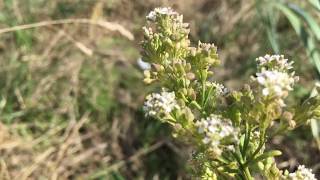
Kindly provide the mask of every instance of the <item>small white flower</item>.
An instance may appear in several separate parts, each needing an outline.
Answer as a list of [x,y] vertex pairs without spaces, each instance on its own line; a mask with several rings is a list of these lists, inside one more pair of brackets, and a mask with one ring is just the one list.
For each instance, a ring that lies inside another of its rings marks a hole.
[[[205,86],[208,88],[213,88],[214,91],[216,96],[223,96],[229,93],[229,89],[227,88],[222,84],[215,82],[206,82]],[[203,88],[200,86],[202,86],[200,82],[198,85],[199,88]]]
[[266,80],[264,77],[260,76],[258,76],[257,79],[258,83],[263,84],[267,81]]
[[149,13],[146,17],[147,20],[154,21],[156,20],[156,12],[154,11],[153,11],[149,12]]
[[203,144],[208,144],[210,145],[212,150],[216,152],[221,152],[221,148],[223,148],[224,144],[221,144],[221,140],[225,139],[226,138],[230,138],[230,140],[237,143],[238,139],[238,129],[232,126],[231,120],[222,118],[223,117],[213,114],[210,115],[210,116],[197,122],[196,125],[198,129],[198,133],[203,135],[204,136],[202,140]]
[[151,116],[160,117],[160,118],[170,113],[175,109],[179,109],[179,107],[176,101],[174,92],[166,92],[164,91],[160,93],[153,93],[147,96],[143,108],[146,113],[146,115]]
[[283,71],[287,71],[293,68],[292,66],[293,62],[292,61],[290,62],[282,55],[270,55],[268,54],[263,57],[260,57],[256,59],[257,62],[259,67],[262,69],[275,70]]
[[264,96],[268,96],[270,93],[269,94],[269,89],[268,88],[264,88],[262,91],[262,93]]
[[228,89],[225,87],[224,86],[224,85],[217,83],[212,83],[212,84],[215,88],[217,95],[224,95],[228,93]]
[[274,70],[275,71],[269,71],[265,70],[260,73],[257,73],[256,81],[263,87],[262,90],[262,94],[265,96],[274,96],[281,97],[285,96],[287,91],[289,91],[293,90],[293,86],[295,82],[295,78],[291,76],[287,73]]
[[228,145],[226,148],[228,151],[235,152],[235,146],[233,145]]
[[311,169],[305,168],[305,166],[303,165],[299,165],[297,171],[293,173],[290,173],[289,176],[289,180],[316,180],[315,175],[313,174]]
[[152,11],[146,16],[147,20],[152,21],[156,21],[157,15],[169,15],[169,16],[173,15],[177,15],[179,14],[172,9],[173,8],[167,7],[163,7],[159,8],[156,8]]
[[206,144],[210,143],[210,138],[206,137],[205,136],[202,140],[203,143]]
[[155,8],[155,12],[163,15],[174,15],[178,13],[176,12],[170,7],[161,7],[159,8]]

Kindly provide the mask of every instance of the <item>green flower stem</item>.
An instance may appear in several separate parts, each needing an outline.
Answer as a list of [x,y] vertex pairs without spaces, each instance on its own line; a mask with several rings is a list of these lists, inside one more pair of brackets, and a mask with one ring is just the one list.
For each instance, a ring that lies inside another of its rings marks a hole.
[[195,107],[200,111],[202,111],[202,107],[195,101],[192,101],[190,104],[190,105]]
[[264,137],[265,135],[265,131],[264,129],[261,133],[258,147],[257,148],[252,155],[246,162],[244,165],[246,168],[250,163],[252,161],[262,148],[266,141],[266,138]]
[[203,108],[204,106],[204,104],[206,100],[205,96],[206,94],[206,85],[205,87],[206,79],[205,72],[203,71],[201,71],[200,74],[202,89],[202,95],[201,104]]
[[244,167],[244,172],[246,180],[253,180],[252,176],[251,175],[250,171],[248,167],[246,167],[245,169]]
[[245,137],[245,141],[243,146],[242,149],[241,153],[243,158],[244,158],[245,161],[246,159],[246,154],[245,154],[247,150],[249,143],[250,139],[251,127],[250,128],[249,124],[247,120],[245,123],[245,133],[246,131]]
[[203,109],[205,109],[208,101],[209,99],[210,96],[211,98],[212,89],[213,91],[213,87],[212,85],[208,91],[207,95],[205,99],[204,106],[203,104]]

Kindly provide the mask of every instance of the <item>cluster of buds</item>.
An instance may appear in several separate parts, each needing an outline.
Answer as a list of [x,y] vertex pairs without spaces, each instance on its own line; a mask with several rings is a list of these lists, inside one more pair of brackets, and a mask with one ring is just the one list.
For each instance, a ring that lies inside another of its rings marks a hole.
[[191,47],[188,37],[190,31],[188,24],[183,22],[183,16],[174,11],[170,8],[165,7],[163,8],[156,8],[147,15],[148,26],[143,28],[145,36],[142,42],[143,51],[142,54],[142,60],[151,64],[151,69],[147,69],[144,73],[145,77],[144,82],[149,83],[160,82],[162,86],[176,92],[176,96],[187,104],[192,103],[198,107],[198,104],[204,103],[208,101],[208,94],[213,94],[216,92],[222,94],[226,92],[224,88],[218,84],[213,84],[209,87],[206,86],[207,80],[212,73],[209,69],[214,66],[219,64],[217,52],[217,47],[212,44],[204,43],[199,42],[197,47]]
[[230,120],[229,119],[225,119],[219,115],[211,114],[209,117],[201,119],[200,121],[196,122],[196,127],[199,129],[197,130],[199,134],[203,135],[202,143],[209,145],[212,150],[215,154],[220,155],[224,149],[221,148],[226,147],[227,149],[231,149],[232,144],[238,144],[238,134],[239,130],[233,126]]
[[214,44],[204,43],[203,43],[199,41],[198,43],[198,47],[197,48],[193,47],[190,47],[190,56],[189,58],[193,65],[198,69],[207,69],[211,67],[212,66],[217,65],[221,62],[218,59],[217,48]]
[[[166,65],[169,65],[165,63],[172,59],[178,59],[182,58],[186,56],[187,52],[186,50],[190,43],[188,36],[190,31],[189,28],[189,24],[183,22],[183,16],[174,11],[170,8],[156,8],[154,11],[150,12],[147,18],[151,24],[150,26],[142,28],[144,29],[145,40],[142,43],[142,47],[144,48],[143,55],[143,60],[148,62]],[[156,27],[152,26],[153,23]]]

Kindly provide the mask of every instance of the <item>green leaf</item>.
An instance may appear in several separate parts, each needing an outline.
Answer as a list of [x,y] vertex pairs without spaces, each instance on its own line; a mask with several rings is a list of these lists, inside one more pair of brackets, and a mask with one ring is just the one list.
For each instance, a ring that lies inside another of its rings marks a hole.
[[320,134],[319,136],[320,132],[320,123],[316,121],[318,120],[315,119],[311,119],[311,128],[313,136],[317,139],[318,139],[320,138]]
[[279,44],[278,44],[276,33],[273,29],[274,28],[269,27],[271,28],[267,28],[267,33],[268,39],[272,47],[273,51],[277,54],[281,53],[280,52]]
[[[311,119],[310,121],[310,125],[312,134],[318,145],[319,151],[320,149],[320,120],[318,119]],[[310,98],[318,96],[319,94],[318,90],[319,86],[316,84],[312,91],[310,95]]]
[[316,141],[318,145],[319,150],[320,148],[320,123],[319,119],[311,119],[310,123],[312,134]]
[[272,5],[272,3],[266,2],[256,1],[257,14],[258,14],[261,21],[265,27],[268,39],[274,52],[277,54],[281,53],[280,52],[280,49],[278,41],[278,36],[276,30],[277,23],[278,19],[276,13],[270,5]]
[[245,142],[245,134],[243,134],[240,138],[240,146],[242,153],[243,151],[243,150]]
[[318,0],[309,0],[309,1],[313,6],[315,8],[320,11],[320,1]]
[[301,35],[302,34],[302,30],[301,27],[303,27],[301,22],[299,18],[295,13],[282,3],[273,3],[274,7],[280,10],[287,18],[290,22],[292,26],[298,35]]
[[[304,45],[308,54],[310,60],[316,67],[318,71],[319,74],[320,72],[320,54],[319,52],[316,48],[315,40],[305,28],[303,25],[301,20],[297,14],[296,15],[297,11],[295,11],[295,12],[284,4],[282,3],[273,3],[274,7],[280,10],[287,18],[291,24],[293,28],[300,37],[303,42]],[[313,24],[313,26],[312,24],[313,30],[317,30],[319,28],[317,26]],[[311,22],[313,21],[309,19]],[[320,33],[320,30],[319,32],[316,33]]]
[[310,28],[317,39],[320,40],[320,27],[318,23],[310,14],[299,7],[297,5],[293,4],[289,4],[288,7],[297,14],[303,18]]
[[271,150],[273,151],[266,152],[261,155],[260,155],[256,158],[250,162],[250,164],[254,164],[270,157],[280,156],[282,153],[281,151],[277,150]]

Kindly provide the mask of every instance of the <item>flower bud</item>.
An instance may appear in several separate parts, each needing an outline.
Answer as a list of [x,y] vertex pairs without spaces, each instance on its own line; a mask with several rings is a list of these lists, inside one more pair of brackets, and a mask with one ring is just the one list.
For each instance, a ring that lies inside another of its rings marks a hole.
[[184,74],[185,72],[183,65],[182,66],[181,62],[178,62],[174,64],[175,67],[179,73]]
[[195,74],[191,72],[190,72],[186,74],[186,77],[190,80],[196,79],[195,78]]
[[178,99],[177,101],[180,106],[183,107],[185,106],[185,102],[181,99]]
[[196,98],[196,93],[193,89],[189,88],[188,91],[188,96],[191,97],[192,100],[195,100]]
[[185,71],[190,71],[191,69],[192,68],[190,63],[186,63],[185,69],[187,70]]
[[243,91],[247,92],[251,91],[251,89],[250,85],[246,84],[244,84],[243,89]]
[[184,88],[180,90],[180,93],[184,95],[187,95],[188,93],[187,89],[185,88]]
[[166,38],[164,41],[165,43],[171,47],[173,47],[173,43],[171,39],[170,38]]
[[180,125],[182,124],[178,124],[178,123],[174,125],[174,129],[177,131],[181,130],[182,129],[184,128]]
[[197,52],[196,48],[192,47],[190,47],[189,50],[190,50],[190,54],[193,56],[196,56],[196,50]]
[[146,70],[143,72],[145,77],[150,77],[151,75],[149,70]]
[[314,110],[313,113],[315,117],[320,117],[320,109],[318,108]]
[[149,84],[153,82],[155,80],[150,78],[145,78],[143,81],[144,83]]
[[185,108],[184,111],[185,116],[188,122],[190,122],[194,120],[194,115],[189,108]]
[[177,42],[175,45],[176,50],[177,49],[180,49],[181,45],[181,43]]
[[261,162],[256,163],[258,164],[258,168],[262,171],[263,171],[265,167],[263,163]]
[[164,67],[162,65],[154,63],[152,63],[152,67],[155,71],[159,72],[164,70]]

